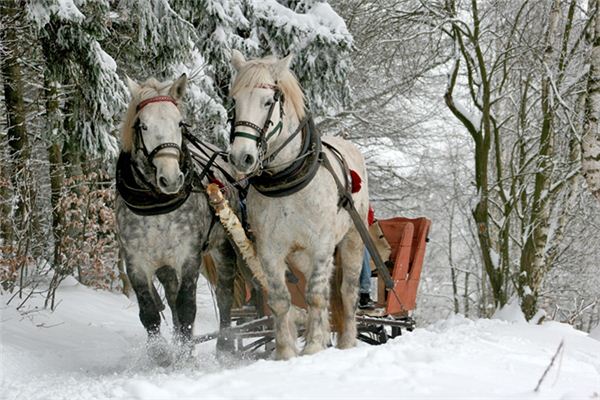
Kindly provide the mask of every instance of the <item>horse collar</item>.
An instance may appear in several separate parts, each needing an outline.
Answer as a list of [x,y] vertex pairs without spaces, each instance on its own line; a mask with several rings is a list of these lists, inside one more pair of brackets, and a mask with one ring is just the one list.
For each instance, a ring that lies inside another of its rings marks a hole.
[[182,148],[183,157],[182,170],[185,176],[182,188],[178,193],[168,195],[161,192],[152,184],[145,179],[134,162],[131,157],[131,153],[122,152],[119,156],[116,171],[116,186],[118,193],[124,202],[131,211],[136,214],[145,216],[165,214],[175,210],[181,206],[187,199],[192,191],[195,174],[190,153],[185,144]]
[[295,193],[306,187],[315,176],[320,164],[320,158],[322,143],[311,116],[307,116],[302,122],[302,136],[303,140],[302,149],[297,159],[288,167],[282,171],[272,175],[264,173],[260,175],[250,178],[249,183],[258,191],[262,194],[268,197],[284,197]]

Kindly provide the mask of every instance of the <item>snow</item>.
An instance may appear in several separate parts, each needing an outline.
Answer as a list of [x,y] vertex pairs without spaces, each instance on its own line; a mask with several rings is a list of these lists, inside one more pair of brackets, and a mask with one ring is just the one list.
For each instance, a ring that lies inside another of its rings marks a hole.
[[490,248],[489,251],[492,264],[495,270],[500,268],[500,255],[492,248]]
[[[274,25],[285,30],[288,34],[294,28],[325,39],[325,41],[347,41],[351,43],[352,37],[348,30],[344,21],[327,3],[317,3],[304,14],[297,13],[273,0],[266,0],[254,3],[255,12],[258,17],[273,21]],[[313,40],[309,40],[304,44],[308,45]]]
[[598,325],[594,328],[593,328],[589,334],[590,337],[600,341],[600,325]]
[[517,297],[513,297],[505,306],[499,309],[498,308],[491,318],[494,319],[510,322],[526,322],[525,317],[520,307],[519,301]]
[[97,58],[102,69],[109,70],[115,72],[117,69],[117,64],[113,58],[107,53],[103,50],[98,42],[92,42],[92,48],[97,54]]
[[[146,359],[143,345],[145,333],[138,319],[136,304],[123,295],[91,290],[70,279],[58,290],[60,304],[54,313],[40,309],[43,299],[33,296],[19,312],[16,308],[20,301],[15,299],[7,306],[10,295],[1,295],[1,326],[2,382],[0,390],[2,399],[230,399],[361,398],[529,398],[533,399],[596,398],[600,392],[600,342],[567,325],[553,322],[537,325],[493,319],[473,321],[458,315],[406,334],[378,347],[362,344],[351,350],[329,349],[313,356],[298,357],[289,361],[219,360],[214,354],[214,343],[197,346],[198,356],[195,362],[186,362],[167,368],[153,366]],[[199,286],[197,333],[211,331],[217,325],[208,286],[203,281]],[[564,352],[557,360],[543,382],[539,394],[533,391],[561,341],[564,341]]]
[[39,2],[28,2],[27,9],[28,16],[38,27],[42,27],[49,22],[51,15],[57,15],[62,20],[80,22],[85,19],[85,15],[78,9],[73,0],[54,0],[56,1],[51,1],[46,4]]

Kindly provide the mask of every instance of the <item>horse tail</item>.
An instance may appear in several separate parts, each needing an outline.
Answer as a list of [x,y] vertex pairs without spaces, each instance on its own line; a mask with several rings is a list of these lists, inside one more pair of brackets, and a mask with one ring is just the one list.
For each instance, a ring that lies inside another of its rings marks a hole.
[[341,264],[341,257],[337,248],[334,255],[334,271],[331,283],[331,297],[330,301],[331,317],[331,325],[332,331],[340,333],[345,330],[344,308],[342,300],[341,287],[343,276],[343,272]]
[[247,287],[245,278],[239,269],[238,269],[235,276],[234,280],[234,284],[233,307],[243,307],[246,303],[247,297]]
[[217,283],[217,272],[215,264],[211,256],[207,252],[203,257],[203,266],[202,273],[210,284],[214,287]]

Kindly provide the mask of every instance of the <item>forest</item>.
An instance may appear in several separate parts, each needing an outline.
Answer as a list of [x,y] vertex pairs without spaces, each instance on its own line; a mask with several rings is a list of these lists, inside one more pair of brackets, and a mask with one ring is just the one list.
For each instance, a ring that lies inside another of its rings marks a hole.
[[417,303],[417,322],[425,324],[456,313],[471,318],[486,318],[505,305],[517,302],[528,321],[556,320],[588,332],[600,322],[600,49],[600,0],[283,0],[1,0],[0,5],[0,80],[3,91],[0,106],[0,289],[22,304],[33,295],[42,294],[49,309],[58,306],[57,289],[68,276],[91,288],[130,294],[124,266],[120,257],[114,214],[114,169],[119,150],[119,129],[128,103],[127,76],[141,83],[149,77],[172,81],[185,72],[190,80],[185,101],[186,121],[195,136],[228,148],[232,48],[250,57],[293,55],[291,69],[297,74],[321,135],[341,135],[359,145],[368,163],[371,202],[377,218],[426,216],[433,221]]

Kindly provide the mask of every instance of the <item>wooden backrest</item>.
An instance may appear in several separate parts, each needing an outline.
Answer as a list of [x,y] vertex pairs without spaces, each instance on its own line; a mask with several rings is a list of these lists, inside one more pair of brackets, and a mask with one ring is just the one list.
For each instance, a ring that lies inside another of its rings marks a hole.
[[[390,259],[394,265],[391,274],[395,284],[394,289],[396,294],[389,292],[378,299],[381,303],[384,298],[386,305],[386,313],[390,315],[402,315],[416,307],[416,296],[424,259],[427,236],[432,221],[425,218],[412,219],[399,217],[379,221],[382,230],[392,248]],[[379,286],[382,289],[381,282]]]
[[393,261],[397,258],[399,249],[400,240],[404,234],[403,231],[407,223],[411,223],[414,228],[409,260],[409,274],[414,264],[422,264],[424,255],[427,237],[431,223],[431,221],[424,217],[412,219],[401,217],[389,218],[391,219],[378,220],[380,226],[386,238],[392,249],[389,259]]

